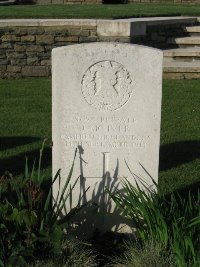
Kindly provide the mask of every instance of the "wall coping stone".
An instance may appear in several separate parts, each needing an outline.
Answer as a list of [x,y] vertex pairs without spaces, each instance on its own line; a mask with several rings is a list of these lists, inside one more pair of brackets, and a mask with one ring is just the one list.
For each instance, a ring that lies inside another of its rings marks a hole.
[[0,21],[0,27],[24,27],[32,27],[51,26],[97,26],[97,20],[91,19],[3,19],[1,20]]
[[197,18],[195,17],[184,17],[180,16],[178,17],[160,17],[138,18],[122,19],[114,20],[98,20],[97,30],[97,34],[101,36],[116,36],[131,37],[142,36],[146,35],[146,30],[147,26],[166,25],[185,23],[186,24],[192,24],[197,22]]
[[114,20],[94,19],[6,19],[0,20],[0,27],[34,27],[47,26],[51,27],[56,26],[80,26],[97,27],[97,34],[100,36],[110,37],[114,36],[127,37],[143,36],[146,34],[146,30],[147,26],[166,25],[183,23],[188,24],[192,24],[197,22],[199,18],[195,17],[185,17],[180,16],[176,17],[160,17],[140,18],[118,19]]

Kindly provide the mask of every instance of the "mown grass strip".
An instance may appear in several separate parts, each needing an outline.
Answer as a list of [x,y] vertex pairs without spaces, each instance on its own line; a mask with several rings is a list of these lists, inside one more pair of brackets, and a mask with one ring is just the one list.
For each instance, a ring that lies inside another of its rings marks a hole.
[[4,6],[0,7],[0,18],[65,18],[114,18],[112,19],[121,18],[137,17],[160,16],[173,16],[177,15],[200,16],[200,9],[198,5],[166,4],[156,4],[136,3],[133,4],[106,5],[83,4],[85,5],[22,5]]

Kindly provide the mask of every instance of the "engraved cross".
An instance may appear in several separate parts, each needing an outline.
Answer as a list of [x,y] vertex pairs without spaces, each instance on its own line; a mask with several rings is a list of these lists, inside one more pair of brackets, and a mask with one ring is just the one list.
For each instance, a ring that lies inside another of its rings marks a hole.
[[109,173],[109,156],[110,152],[103,152],[103,177],[106,177]]

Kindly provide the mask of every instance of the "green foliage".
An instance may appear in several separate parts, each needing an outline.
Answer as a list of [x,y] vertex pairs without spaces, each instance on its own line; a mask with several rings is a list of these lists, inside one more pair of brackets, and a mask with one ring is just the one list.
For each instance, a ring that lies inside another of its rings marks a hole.
[[[78,178],[74,184],[70,184],[74,163],[72,165],[71,169],[62,189],[59,187],[57,197],[52,204],[52,188],[54,183],[58,180],[58,184],[61,184],[60,170],[59,169],[53,180],[47,184],[40,171],[41,167],[42,155],[45,143],[45,140],[40,151],[40,155],[37,172],[35,169],[35,162],[30,173],[28,166],[28,160],[26,160],[25,173],[24,178],[15,178],[8,172],[3,176],[1,177],[0,184],[0,258],[0,266],[14,266],[11,264],[18,262],[18,266],[23,266],[30,257],[36,257],[42,253],[55,255],[60,253],[65,231],[69,229],[70,225],[70,220],[82,207],[77,207],[73,209],[68,213],[63,216],[62,211],[68,200],[71,191],[75,186],[78,180]],[[60,217],[62,213],[62,220]],[[75,152],[74,161],[76,154]]]
[[152,241],[147,241],[142,247],[142,245],[131,242],[125,244],[125,251],[122,255],[118,256],[113,259],[111,264],[107,266],[114,267],[167,267],[175,267],[176,265],[174,262],[174,258],[172,253],[167,251],[166,250],[163,246],[158,243],[156,243]]
[[135,185],[126,179],[122,179],[123,190],[115,193],[109,193],[117,205],[121,208],[123,215],[129,218],[136,229],[136,234],[138,241],[144,244],[150,240],[151,240],[155,243],[161,244],[165,250],[170,250],[174,253],[177,265],[182,267],[187,266],[200,266],[200,191],[193,195],[189,192],[183,196],[176,192],[166,195],[162,195],[158,190],[158,185],[153,181],[156,189],[149,189],[143,183],[143,187],[140,186],[137,181],[137,177],[133,174],[135,181]]
[[98,262],[95,257],[91,250],[88,247],[88,245],[81,242],[75,239],[70,236],[67,236],[63,243],[61,247],[61,253],[58,255],[54,256],[50,256],[47,258],[42,260],[38,259],[34,264],[29,265],[29,267],[53,267],[57,266],[61,267],[94,267],[98,266]]

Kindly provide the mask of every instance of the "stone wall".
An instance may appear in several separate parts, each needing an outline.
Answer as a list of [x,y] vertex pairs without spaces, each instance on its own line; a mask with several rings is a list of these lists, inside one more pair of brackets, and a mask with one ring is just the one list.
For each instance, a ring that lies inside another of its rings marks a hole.
[[[0,21],[0,78],[9,78],[26,77],[33,76],[31,77],[51,76],[51,52],[53,48],[77,43],[103,41],[114,42],[131,42],[161,48],[167,45],[166,39],[170,36],[177,35],[181,30],[181,26],[180,22],[172,23],[172,19],[167,24],[167,19],[162,20],[159,18],[157,22],[151,20],[149,21],[141,21],[141,19],[112,21],[106,20],[51,20],[22,20]],[[186,24],[191,24],[195,22],[195,18],[192,18],[181,21]]]
[[37,76],[50,76],[51,58],[51,52],[53,48],[66,45],[82,42],[92,42],[97,41],[96,27],[90,26],[91,27],[86,26],[66,27],[61,26],[59,27],[18,27],[12,28],[8,27],[4,28],[0,28],[0,36],[1,40],[0,47],[0,76],[3,77]]

